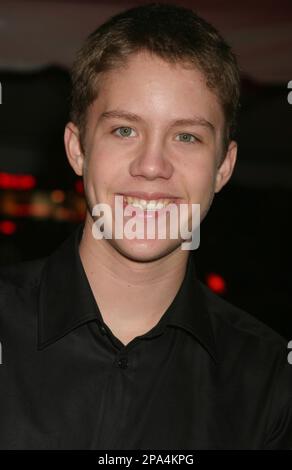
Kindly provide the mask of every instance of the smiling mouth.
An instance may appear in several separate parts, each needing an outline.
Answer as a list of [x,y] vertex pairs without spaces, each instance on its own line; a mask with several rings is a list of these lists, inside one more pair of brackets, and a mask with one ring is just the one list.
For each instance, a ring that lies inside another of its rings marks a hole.
[[166,208],[170,203],[174,203],[174,199],[169,199],[163,198],[159,199],[147,200],[129,196],[124,195],[123,198],[124,202],[124,206],[129,205],[138,209],[150,211],[158,211]]

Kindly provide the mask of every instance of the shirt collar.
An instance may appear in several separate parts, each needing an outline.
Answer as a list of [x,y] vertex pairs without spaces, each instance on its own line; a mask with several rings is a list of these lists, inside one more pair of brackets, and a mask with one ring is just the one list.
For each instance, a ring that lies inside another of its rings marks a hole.
[[199,280],[196,273],[194,256],[191,251],[188,259],[185,276],[183,281],[172,303],[161,319],[160,322],[164,325],[173,325],[181,328],[190,333],[210,354],[216,363],[220,363],[219,353],[216,345],[214,333],[205,297]]
[[101,315],[97,306],[83,267],[79,254],[79,243],[81,238],[84,225],[80,224],[62,244],[47,258],[40,281],[38,323],[38,348],[42,349],[53,342],[65,335],[75,328],[91,320],[101,319]]
[[[103,320],[90,286],[79,255],[79,244],[85,224],[81,223],[71,234],[47,259],[42,272],[40,283],[38,310],[38,349],[42,349],[64,336],[77,327],[92,320],[98,320],[103,324]],[[219,362],[212,326],[200,283],[196,275],[193,254],[191,253],[188,259],[185,277],[175,298],[156,326],[154,332],[165,325],[172,325],[182,328],[192,334],[211,355],[215,362]]]

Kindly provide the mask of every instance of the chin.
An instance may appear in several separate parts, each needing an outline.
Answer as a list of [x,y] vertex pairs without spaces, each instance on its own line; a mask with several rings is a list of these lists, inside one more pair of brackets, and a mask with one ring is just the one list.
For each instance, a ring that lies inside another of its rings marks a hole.
[[144,240],[135,239],[131,240],[111,240],[112,246],[121,254],[125,257],[133,261],[142,262],[149,262],[157,260],[162,258],[179,249],[181,244],[178,240]]

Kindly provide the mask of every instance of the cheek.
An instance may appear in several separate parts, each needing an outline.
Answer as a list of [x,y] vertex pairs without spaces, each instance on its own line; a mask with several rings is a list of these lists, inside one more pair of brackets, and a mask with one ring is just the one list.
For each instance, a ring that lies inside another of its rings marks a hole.
[[91,200],[106,200],[107,194],[111,192],[117,183],[122,173],[117,164],[117,161],[114,161],[113,154],[108,150],[103,152],[101,148],[92,149],[91,155],[86,156],[88,157],[88,162],[85,168],[84,175],[84,181],[86,193]]
[[93,140],[92,145],[89,152],[87,156],[88,161],[87,170],[87,174],[88,178],[92,179],[97,177],[104,172],[104,168],[106,167],[107,160],[105,151],[99,143],[99,140],[96,135]]
[[118,170],[119,162],[123,162],[121,157],[119,154],[115,145],[107,139],[102,136],[95,138],[94,144],[91,150],[90,155],[90,172],[97,177],[101,178],[100,174],[104,177],[112,175],[118,175]]
[[185,176],[188,186],[190,192],[192,196],[201,198],[208,195],[213,192],[215,183],[215,170],[214,165],[210,163],[201,162],[197,162],[193,165],[188,167]]

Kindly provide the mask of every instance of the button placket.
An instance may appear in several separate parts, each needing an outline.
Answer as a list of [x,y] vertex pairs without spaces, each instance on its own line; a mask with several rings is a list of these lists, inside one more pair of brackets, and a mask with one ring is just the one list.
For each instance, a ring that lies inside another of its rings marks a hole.
[[105,335],[106,334],[106,330],[104,326],[102,325],[100,325],[100,330],[102,335]]
[[126,369],[128,366],[128,357],[123,355],[124,356],[119,356],[117,359],[117,366],[123,369]]

